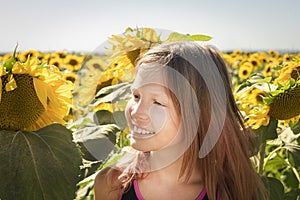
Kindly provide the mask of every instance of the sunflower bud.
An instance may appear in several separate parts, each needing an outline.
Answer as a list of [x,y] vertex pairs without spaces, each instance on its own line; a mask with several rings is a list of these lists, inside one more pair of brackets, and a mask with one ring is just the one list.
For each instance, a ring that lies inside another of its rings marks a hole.
[[14,50],[14,52],[11,58],[4,62],[3,66],[7,72],[11,72],[13,66],[16,62],[16,50],[18,46],[18,44],[17,44]]

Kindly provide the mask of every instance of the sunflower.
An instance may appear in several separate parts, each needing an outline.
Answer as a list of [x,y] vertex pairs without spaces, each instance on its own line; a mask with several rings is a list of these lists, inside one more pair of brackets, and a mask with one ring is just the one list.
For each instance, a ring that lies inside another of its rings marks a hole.
[[238,75],[239,78],[243,80],[247,79],[251,74],[253,69],[253,67],[252,63],[248,62],[244,62],[239,68]]
[[292,60],[293,56],[293,55],[286,53],[285,53],[282,58],[283,60],[283,62],[287,62]]
[[[240,108],[247,118],[247,125],[253,126],[254,129],[266,124],[270,118],[274,118],[281,124],[287,125],[290,123],[296,123],[300,118],[300,72],[300,68],[299,61],[290,61],[272,69],[278,69],[277,73],[278,77],[269,79],[261,80],[262,81],[270,80],[270,82],[264,82],[268,86],[260,88],[266,88],[260,91],[256,89],[249,89],[246,91],[247,88],[241,91],[236,95]],[[248,88],[253,88],[258,85],[263,83],[256,83]],[[256,95],[256,100],[254,98]]]
[[93,71],[97,70],[104,71],[107,69],[109,64],[108,64],[106,59],[102,56],[93,55],[88,57],[84,60],[83,67],[89,69],[87,70]]
[[270,119],[269,112],[269,106],[265,104],[264,99],[267,95],[265,91],[264,91],[257,85],[253,85],[253,86],[245,88],[236,93],[235,94],[236,102],[240,109],[246,120],[245,124],[246,126],[250,126],[252,129],[256,129],[263,125],[265,125],[264,126],[268,124]]
[[276,119],[283,120],[288,120],[297,116],[300,115],[300,83],[292,86],[278,93],[274,97],[272,102],[270,105],[270,116]]
[[72,83],[63,79],[60,70],[54,66],[40,65],[38,58],[27,59],[26,63],[15,60],[14,55],[11,63],[7,61],[2,65],[0,67],[0,129],[11,130],[36,130],[55,122],[58,123],[66,123],[62,118],[68,114],[72,101],[72,92],[73,87]]
[[38,58],[42,64],[43,63],[49,64],[49,62],[51,58],[51,53],[44,52],[42,53],[38,56]]
[[274,82],[277,86],[279,84],[284,85],[288,83],[289,83],[290,79],[293,78],[295,80],[299,79],[300,75],[300,61],[294,60],[283,64],[277,67],[282,68],[277,72],[278,76],[275,80]]
[[249,63],[251,63],[254,70],[258,69],[260,67],[261,63],[260,58],[259,60],[260,56],[259,57],[258,53],[254,54],[251,54],[251,55],[248,60]]
[[74,82],[78,79],[78,75],[77,77],[76,73],[72,72],[64,72],[63,75],[63,79],[67,81],[71,81],[72,83],[76,83]]
[[238,49],[233,51],[232,50],[231,56],[234,57],[238,55],[242,55],[242,51]]
[[135,64],[135,60],[141,55],[149,49],[161,43],[160,37],[156,34],[155,30],[154,30],[150,28],[143,28],[139,29],[133,29],[135,30],[130,29],[126,30],[124,34],[124,37],[120,36],[114,35],[110,38],[109,37],[109,42],[112,46],[111,47],[112,53],[110,54],[112,57],[112,63],[116,63],[119,59],[118,56],[122,57],[126,56],[130,61],[130,64],[133,65]]
[[272,76],[274,65],[273,63],[267,63],[264,67],[263,71],[263,75],[266,77],[268,77]]
[[56,51],[58,52],[54,52],[53,56],[55,56],[56,58],[56,56],[60,58],[61,59],[65,59],[67,57],[68,53],[64,51]]
[[60,69],[62,69],[63,65],[63,60],[57,56],[51,56],[51,57],[48,62],[49,65],[53,65],[59,68]]
[[269,124],[270,118],[269,113],[270,107],[268,106],[257,106],[252,109],[251,109],[249,113],[247,113],[247,116],[245,121],[245,125],[250,127],[253,129],[257,129],[262,126],[266,126]]
[[269,50],[268,53],[271,57],[275,58],[279,58],[281,55],[281,54],[274,50]]
[[[127,52],[129,53],[115,57],[112,64],[113,76],[119,80],[120,80],[123,82],[129,82],[133,81],[135,74],[135,66],[133,62],[134,62],[137,57],[133,58],[134,56],[138,56],[136,55],[130,55],[131,52]],[[141,51],[139,49],[139,55]],[[130,57],[131,56],[133,57]]]
[[72,54],[68,54],[64,60],[64,64],[67,69],[71,71],[76,71],[80,70],[81,67],[84,60],[84,56]]
[[31,49],[32,50],[25,51],[20,53],[18,57],[21,62],[25,62],[28,58],[33,59],[37,58],[40,54],[41,53],[35,50]]

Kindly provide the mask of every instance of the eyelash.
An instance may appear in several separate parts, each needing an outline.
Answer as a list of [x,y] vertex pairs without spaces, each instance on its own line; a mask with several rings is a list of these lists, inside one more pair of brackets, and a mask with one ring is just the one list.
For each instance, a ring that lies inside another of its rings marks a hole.
[[[153,103],[157,105],[159,105],[165,107],[165,105],[156,100],[153,100]],[[139,100],[140,96],[138,95],[133,94],[134,101],[135,100]]]
[[161,106],[166,106],[157,101],[153,101],[155,102],[153,103]]

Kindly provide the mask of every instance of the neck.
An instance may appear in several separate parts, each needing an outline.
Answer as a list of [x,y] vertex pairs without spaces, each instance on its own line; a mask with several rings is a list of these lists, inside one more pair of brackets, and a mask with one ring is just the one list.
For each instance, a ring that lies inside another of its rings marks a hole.
[[[159,151],[161,152],[152,152],[150,158],[151,171],[149,174],[150,177],[155,177],[155,179],[159,179],[161,181],[171,184],[178,184],[183,183],[185,179],[185,174],[181,177],[179,177],[179,173],[180,174],[183,161],[183,154],[177,157],[173,155],[175,154],[171,154],[167,153],[170,151],[163,152]],[[193,182],[201,180],[200,170],[198,161],[197,159],[196,161],[193,165],[193,169],[191,177],[193,177],[187,182]]]

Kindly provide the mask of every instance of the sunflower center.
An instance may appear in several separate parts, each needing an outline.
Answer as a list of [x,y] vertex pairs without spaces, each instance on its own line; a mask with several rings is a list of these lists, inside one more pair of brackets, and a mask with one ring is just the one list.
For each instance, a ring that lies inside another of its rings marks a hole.
[[300,66],[297,66],[299,67],[295,67],[297,68],[293,70],[291,74],[291,77],[296,80],[297,80],[298,76],[299,78],[300,70]]
[[76,77],[69,76],[65,78],[67,79],[65,80],[68,80],[72,82],[73,83],[74,83],[76,79],[74,78]]
[[78,64],[78,61],[74,59],[71,59],[69,62],[70,65],[75,66]]
[[93,67],[96,69],[101,69],[101,65],[97,63],[96,63],[92,65],[94,66]]
[[254,60],[250,62],[253,64],[251,65],[256,66],[258,64],[257,61]]
[[270,105],[270,110],[269,114],[270,116],[280,120],[284,120],[292,118],[300,114],[300,85],[299,85],[294,88],[288,91],[278,95]]
[[129,59],[132,65],[133,64],[134,65],[136,60],[140,54],[141,49],[135,49],[137,50],[130,51],[126,53],[128,58],[129,58]]
[[8,75],[1,76],[2,82],[2,96],[0,104],[0,129],[11,130],[18,130],[23,129],[29,126],[37,120],[38,118],[45,110],[36,93],[33,83],[33,77],[27,74],[13,74],[14,78],[18,87],[13,90],[8,92],[5,90],[5,86],[8,82]]

